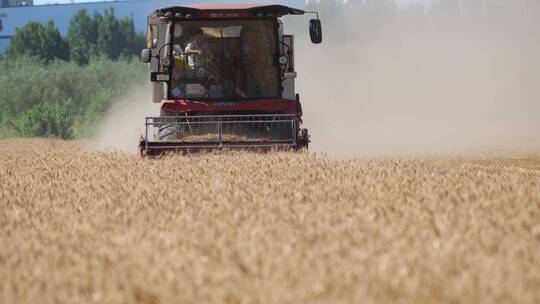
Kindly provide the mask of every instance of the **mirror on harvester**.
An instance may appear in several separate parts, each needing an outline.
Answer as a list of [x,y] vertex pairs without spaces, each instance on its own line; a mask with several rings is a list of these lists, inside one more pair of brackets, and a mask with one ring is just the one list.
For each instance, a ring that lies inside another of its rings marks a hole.
[[318,44],[322,43],[322,27],[320,19],[311,19],[309,24],[309,28],[311,40],[313,44]]
[[151,50],[149,49],[143,49],[141,52],[141,61],[144,63],[150,63],[151,59]]

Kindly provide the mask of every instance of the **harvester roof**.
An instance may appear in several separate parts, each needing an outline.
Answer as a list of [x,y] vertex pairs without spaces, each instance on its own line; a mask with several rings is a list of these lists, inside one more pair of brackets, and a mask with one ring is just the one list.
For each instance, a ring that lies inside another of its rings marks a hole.
[[286,15],[301,15],[305,13],[305,11],[298,9],[282,5],[266,4],[240,4],[222,3],[220,4],[201,4],[177,6],[168,7],[156,10],[153,15],[155,16],[162,17],[185,16],[190,15],[194,17],[200,17],[208,15],[208,14],[233,13],[239,14],[239,17],[260,16],[265,16],[270,15],[280,17]]

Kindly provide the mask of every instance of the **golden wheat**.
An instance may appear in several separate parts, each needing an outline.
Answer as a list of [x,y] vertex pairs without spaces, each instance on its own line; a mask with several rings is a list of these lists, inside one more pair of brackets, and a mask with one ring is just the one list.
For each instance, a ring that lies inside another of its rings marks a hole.
[[224,153],[169,157],[157,160],[141,160],[136,155],[85,151],[84,143],[49,140],[0,140],[0,303],[396,303],[540,303],[540,155],[488,157],[416,159],[337,160],[314,154],[275,153],[270,154]]

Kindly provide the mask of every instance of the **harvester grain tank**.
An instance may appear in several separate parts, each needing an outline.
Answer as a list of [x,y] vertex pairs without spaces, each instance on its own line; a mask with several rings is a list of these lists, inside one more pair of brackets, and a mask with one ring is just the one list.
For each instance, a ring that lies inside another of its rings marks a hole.
[[[140,148],[141,155],[155,156],[168,151],[187,152],[217,149],[294,150],[307,149],[310,141],[307,129],[302,128],[302,108],[299,95],[295,90],[295,61],[294,36],[285,34],[281,17],[288,15],[305,15],[305,11],[281,5],[253,5],[214,4],[208,5],[177,6],[158,9],[148,17],[147,48],[141,52],[142,62],[149,63],[154,102],[161,103],[160,117],[146,117],[144,133],[141,137]],[[317,44],[322,42],[322,27],[317,13],[312,13],[318,17],[309,21],[310,35],[312,42]]]

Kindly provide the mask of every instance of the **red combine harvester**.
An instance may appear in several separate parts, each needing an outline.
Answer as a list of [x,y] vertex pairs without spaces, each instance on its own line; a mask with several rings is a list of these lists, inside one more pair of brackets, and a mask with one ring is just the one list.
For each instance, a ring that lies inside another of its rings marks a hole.
[[[148,17],[147,46],[141,53],[142,62],[149,63],[151,79],[153,83],[153,101],[162,105],[160,117],[146,117],[145,132],[141,137],[140,150],[142,156],[154,156],[169,152],[187,153],[204,150],[221,149],[287,150],[307,149],[310,141],[307,129],[302,129],[302,109],[299,96],[295,91],[294,36],[284,34],[283,23],[280,18],[287,15],[302,15],[309,12],[281,5],[224,4],[167,7],[157,10]],[[322,27],[316,12],[317,18],[310,20],[309,28],[312,43],[322,43]]]

